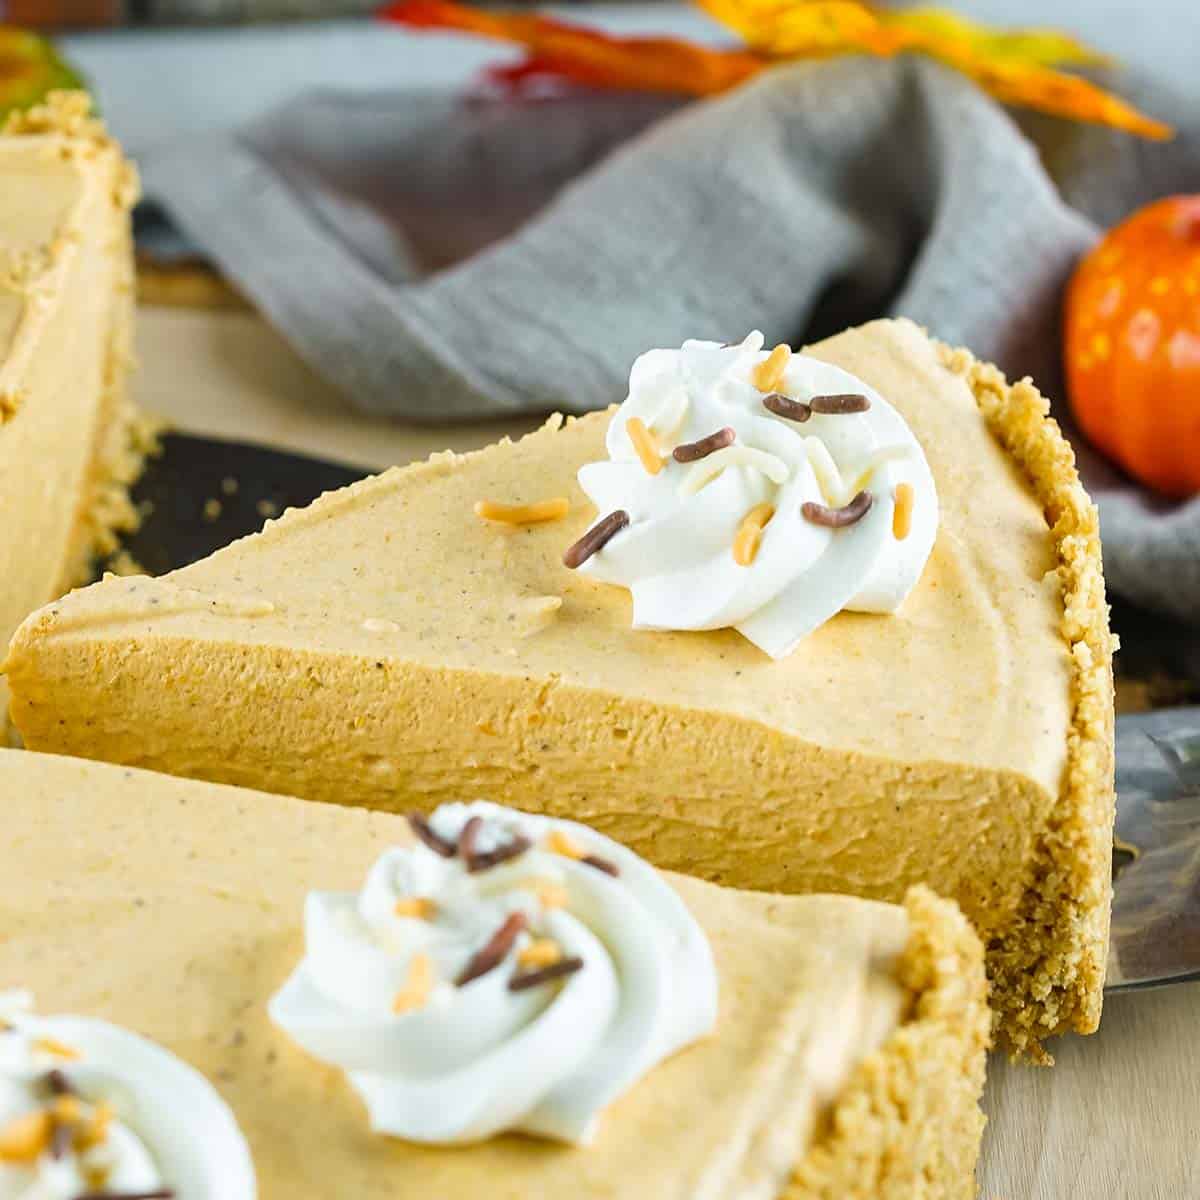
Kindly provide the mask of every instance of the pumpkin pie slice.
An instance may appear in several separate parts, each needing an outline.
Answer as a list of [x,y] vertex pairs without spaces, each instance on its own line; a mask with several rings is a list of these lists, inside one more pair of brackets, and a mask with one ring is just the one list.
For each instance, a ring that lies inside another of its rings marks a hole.
[[1011,1048],[1037,1055],[1046,1036],[1097,1027],[1106,957],[1113,805],[1111,651],[1095,512],[1045,401],[1028,381],[1010,386],[995,368],[933,342],[911,322],[875,321],[790,356],[751,340],[729,348],[699,342],[639,359],[627,404],[464,456],[447,453],[330,494],[203,561],[159,579],[110,579],[42,609],[16,633],[6,662],[14,719],[29,746],[383,811],[421,810],[480,790],[505,805],[584,821],[663,867],[734,887],[783,892],[844,892],[897,903],[918,882],[958,901],[986,943],[1000,1032]]
[[[139,472],[144,446],[125,390],[131,355],[133,272],[129,211],[137,192],[136,176],[100,123],[88,116],[88,100],[82,93],[55,93],[47,105],[11,115],[0,133],[0,640],[6,640],[26,614],[88,578],[94,555],[113,550],[112,531],[136,520],[125,490]],[[7,708],[0,680],[0,707]]]
[[[31,752],[0,751],[0,793],[10,798],[0,882],[0,990],[28,989],[59,1044],[85,1037],[57,1067],[90,1106],[105,1102],[87,1087],[91,1050],[120,1044],[84,1036],[101,1021],[176,1056],[175,1075],[110,1080],[117,1111],[164,1186],[179,1186],[177,1149],[155,1142],[170,1122],[143,1123],[120,1096],[150,1094],[169,1107],[169,1081],[190,1066],[210,1080],[220,1100],[180,1093],[181,1111],[203,1103],[238,1181],[223,1191],[217,1157],[204,1162],[213,1195],[244,1195],[236,1126],[248,1143],[263,1200],[355,1196],[556,1197],[737,1196],[879,1200],[974,1196],[973,1172],[983,1120],[978,1105],[989,1024],[981,946],[954,905],[915,888],[901,907],[839,896],[787,897],[737,891],[658,871],[592,829],[482,804],[444,806],[414,832],[407,819]],[[521,927],[487,962],[498,918]],[[133,1053],[121,1060],[134,1075],[153,1060]]]

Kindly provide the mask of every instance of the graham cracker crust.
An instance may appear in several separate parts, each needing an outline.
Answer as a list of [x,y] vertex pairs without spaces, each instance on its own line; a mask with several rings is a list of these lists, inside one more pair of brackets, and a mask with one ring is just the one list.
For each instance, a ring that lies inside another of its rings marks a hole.
[[1010,385],[998,367],[976,360],[968,350],[937,344],[941,362],[968,383],[989,429],[1027,477],[1045,513],[1056,550],[1063,608],[1061,630],[1069,652],[1071,718],[1066,766],[1058,800],[1040,840],[1029,882],[1013,922],[987,949],[987,969],[992,983],[997,1039],[1012,1055],[1050,1064],[1043,1040],[1064,1032],[1094,1033],[1099,1024],[1106,967],[1111,899],[1111,857],[1114,814],[1114,692],[1112,658],[1115,647],[1105,595],[1097,509],[1080,482],[1073,453],[1046,401],[1029,378]]
[[975,1200],[975,1170],[985,1119],[980,1107],[991,1021],[987,1004],[987,984],[980,944],[958,907],[920,885],[909,890],[904,902],[910,921],[910,937],[899,964],[898,979],[911,992],[911,1008],[903,1025],[856,1069],[782,1195],[783,1200]]

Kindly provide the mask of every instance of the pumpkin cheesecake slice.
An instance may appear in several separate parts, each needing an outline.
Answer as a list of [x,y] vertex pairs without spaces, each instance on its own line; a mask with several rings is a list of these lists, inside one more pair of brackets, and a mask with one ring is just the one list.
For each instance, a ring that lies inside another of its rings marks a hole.
[[113,531],[136,522],[126,489],[139,472],[146,441],[125,392],[132,351],[133,271],[129,211],[137,193],[137,177],[101,124],[88,116],[88,98],[81,93],[54,93],[46,105],[10,115],[0,134],[0,639],[6,640],[26,614],[88,578],[94,556],[114,549]]
[[466,456],[447,454],[334,492],[199,563],[160,579],[110,579],[41,610],[15,635],[7,661],[15,721],[30,746],[373,809],[425,809],[477,790],[514,807],[585,821],[659,865],[730,886],[782,892],[844,892],[897,903],[918,882],[958,901],[987,945],[1000,1031],[1011,1048],[1036,1055],[1048,1035],[1097,1027],[1106,957],[1112,816],[1111,654],[1095,510],[1078,482],[1071,453],[1036,389],[932,341],[912,323],[878,321],[793,354],[752,338],[731,347],[697,342],[640,358],[624,405]]
[[[157,1182],[181,1197],[246,1195],[243,1134],[264,1200],[407,1194],[533,1200],[569,1195],[620,1200],[662,1195],[848,1200],[970,1197],[983,1118],[978,1106],[989,1025],[981,946],[954,905],[915,888],[902,907],[838,896],[787,897],[736,891],[664,873],[587,827],[484,804],[451,804],[418,821],[64,758],[0,751],[0,793],[12,798],[0,872],[0,989],[24,989],[48,1018],[14,1017],[0,1037],[0,1113],[14,1122],[56,1101],[27,1090],[73,1087],[88,1109],[111,1102]],[[205,1187],[184,1188],[178,1147],[159,1140],[180,1123],[121,1101],[145,1093],[170,1113],[172,1080],[189,1066],[209,1079],[217,1095],[203,1098],[193,1081],[175,1093],[178,1117],[205,1116],[191,1137],[220,1137],[204,1163]],[[97,1080],[87,1073],[93,1055],[118,1044],[89,1036],[102,1022],[175,1057],[175,1073],[143,1078],[150,1060],[129,1053]],[[5,1039],[29,1033],[63,1056],[6,1094]],[[6,1128],[0,1128],[0,1176],[41,1163],[5,1159]]]

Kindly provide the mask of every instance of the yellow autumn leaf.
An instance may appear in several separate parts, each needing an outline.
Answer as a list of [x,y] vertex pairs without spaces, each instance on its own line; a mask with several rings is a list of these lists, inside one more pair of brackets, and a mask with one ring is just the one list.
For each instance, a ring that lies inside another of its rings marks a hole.
[[885,14],[882,18],[887,25],[905,30],[921,39],[946,44],[957,41],[974,53],[994,62],[1010,60],[1020,64],[1050,67],[1061,65],[1093,66],[1110,64],[1108,58],[1066,34],[1048,29],[995,30],[970,21],[953,12],[938,8],[918,7]]
[[1155,139],[1171,137],[1171,129],[1085,79],[1053,69],[1055,64],[1076,65],[1101,63],[1104,59],[1065,34],[1043,30],[998,31],[941,9],[927,8],[892,11],[849,0],[696,0],[701,8],[741,36],[753,51],[775,60],[859,53],[888,57],[904,52],[924,53],[967,75],[1002,102],[1082,121],[1104,124]]
[[848,0],[809,2],[802,0],[698,0],[699,5],[714,18],[740,35],[751,49],[778,58],[844,53],[850,50],[869,50],[875,53],[892,53],[895,49],[875,40],[885,33],[878,18],[864,4]]

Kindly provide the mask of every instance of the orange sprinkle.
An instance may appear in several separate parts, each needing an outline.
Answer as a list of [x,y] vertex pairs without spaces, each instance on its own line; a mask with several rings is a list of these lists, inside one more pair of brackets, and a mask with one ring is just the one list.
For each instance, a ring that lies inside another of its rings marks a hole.
[[791,348],[785,344],[779,344],[773,349],[765,360],[755,366],[752,372],[752,381],[759,392],[770,393],[777,390],[791,355]]
[[520,886],[534,892],[543,907],[547,909],[563,908],[567,906],[569,898],[567,890],[562,884],[556,881],[543,878],[532,877],[522,881]]
[[0,1164],[33,1165],[49,1145],[53,1132],[53,1117],[48,1109],[37,1109],[13,1120],[0,1131]]
[[104,1143],[108,1138],[111,1125],[115,1118],[115,1110],[110,1102],[102,1101],[94,1107],[91,1118],[76,1140],[77,1151],[82,1152]]
[[575,860],[579,860],[587,856],[587,852],[565,832],[555,829],[546,838],[546,848],[551,852]]
[[51,1037],[39,1037],[33,1041],[33,1049],[66,1060],[78,1060],[81,1056],[80,1052],[56,1039]]
[[396,916],[426,920],[431,919],[437,912],[436,902],[427,897],[405,897],[396,903],[394,911]]
[[748,566],[752,564],[758,552],[763,530],[775,513],[775,507],[769,503],[761,503],[749,511],[743,519],[735,536],[733,547],[733,556],[736,563],[741,566]]
[[543,523],[561,519],[566,516],[569,510],[569,500],[565,497],[555,497],[550,499],[522,505],[513,505],[487,500],[477,501],[474,506],[474,513],[482,519],[509,525],[523,525]]
[[52,1113],[56,1121],[61,1124],[75,1124],[79,1122],[82,1112],[82,1106],[78,1096],[64,1095],[56,1098],[52,1106]]
[[1157,296],[1163,296],[1170,290],[1170,280],[1164,276],[1157,276],[1151,280],[1148,286],[1151,294]]
[[395,1014],[403,1014],[422,1008],[428,1001],[435,983],[435,973],[432,959],[427,953],[417,952],[410,960],[405,984],[394,998],[392,1007]]
[[555,964],[563,958],[561,947],[553,939],[542,938],[530,941],[517,955],[517,963],[520,967],[538,969]]
[[656,475],[661,471],[664,461],[655,437],[640,418],[632,417],[626,423],[626,431],[642,465],[649,475]]
[[900,541],[905,540],[911,531],[912,514],[915,495],[913,487],[910,483],[902,482],[896,486],[894,493],[893,532],[895,538]]

